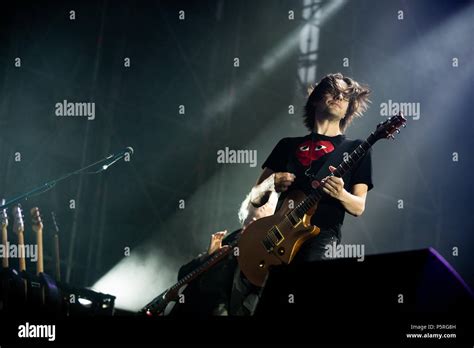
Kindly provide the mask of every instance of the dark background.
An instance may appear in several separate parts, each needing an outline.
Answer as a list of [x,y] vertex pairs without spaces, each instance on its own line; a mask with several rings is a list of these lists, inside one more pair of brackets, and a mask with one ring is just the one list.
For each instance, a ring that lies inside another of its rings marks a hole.
[[[238,228],[237,209],[259,175],[261,165],[279,138],[306,134],[301,118],[306,92],[296,72],[301,61],[298,40],[304,21],[301,17],[303,1],[214,1],[47,1],[5,5],[0,20],[0,193],[8,199],[37,185],[130,146],[136,151],[129,163],[119,162],[103,174],[76,176],[22,204],[26,211],[37,204],[44,215],[46,239],[51,237],[50,211],[56,212],[61,229],[61,262],[63,279],[77,286],[88,286],[117,296],[117,307],[137,309],[174,282],[179,265],[205,250],[211,233],[224,229],[232,231]],[[394,142],[382,141],[373,148],[374,190],[369,193],[365,214],[358,218],[347,216],[343,230],[343,243],[363,243],[367,254],[435,247],[472,287],[474,283],[472,255],[474,245],[472,211],[472,117],[473,1],[390,1],[362,0],[345,2],[320,28],[317,58],[317,79],[337,70],[371,86],[372,106],[362,119],[355,121],[346,134],[351,138],[364,138],[385,118],[380,115],[380,103],[388,101],[421,103],[421,119],[411,120]],[[71,102],[96,102],[96,120],[55,116],[55,104],[66,99]],[[258,150],[258,167],[252,168],[247,164],[218,164],[216,152],[225,148]],[[45,241],[46,271],[53,272],[51,239]],[[27,242],[35,241],[27,215]],[[178,20],[178,10],[185,10],[185,21]],[[240,57],[240,68],[233,67],[233,57]],[[452,57],[459,57],[459,68],[452,67]],[[277,55],[276,47],[286,47],[285,55]],[[186,115],[178,114],[178,105],[185,105]],[[295,11],[295,21],[288,20],[288,10]],[[14,58],[21,57],[21,69],[14,66]],[[124,57],[131,58],[131,68],[124,67]],[[295,105],[295,115],[288,115],[288,105]],[[396,19],[399,9],[404,11],[404,21]],[[349,68],[342,65],[343,57],[351,59]],[[69,20],[69,10],[75,10],[76,20]],[[452,162],[453,152],[459,153],[459,162]],[[404,200],[404,209],[397,209],[398,199]],[[21,152],[21,162],[15,162],[15,152]],[[76,200],[76,209],[70,209],[70,199]],[[453,247],[459,248],[459,256],[452,256]],[[178,209],[181,198],[185,201],[185,209]],[[322,1],[322,6],[338,3]],[[127,246],[131,256],[123,256]]]

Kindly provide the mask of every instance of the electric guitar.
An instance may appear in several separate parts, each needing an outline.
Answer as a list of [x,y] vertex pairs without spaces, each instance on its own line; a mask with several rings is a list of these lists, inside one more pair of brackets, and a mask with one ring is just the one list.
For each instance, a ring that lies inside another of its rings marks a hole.
[[[5,311],[10,313],[10,314],[24,306],[26,302],[26,284],[15,268],[9,267],[8,255],[4,255],[2,262],[2,268],[0,272],[0,277],[1,281],[0,286],[0,312]],[[7,210],[3,209],[0,214],[2,234],[2,243],[4,246],[4,250],[7,254],[9,250],[8,235],[8,219]],[[3,198],[1,205],[5,205],[5,201]]]
[[59,312],[62,300],[60,292],[54,280],[44,272],[43,249],[43,224],[39,209],[37,206],[29,210],[32,218],[32,229],[36,234],[36,238],[38,249],[38,257],[36,271],[36,280],[39,280],[40,288],[40,303],[36,303],[35,305],[40,305],[44,311],[46,311],[52,314]]
[[27,300],[29,295],[28,288],[28,283],[25,277],[26,273],[26,261],[24,253],[19,252],[22,250],[25,250],[24,237],[24,224],[21,206],[20,204],[12,208],[12,212],[14,220],[13,230],[17,234],[18,246],[19,271],[22,277],[22,288],[21,293]]
[[[8,224],[8,216],[6,210],[4,208],[0,214],[1,223],[2,235],[2,245],[4,245],[4,250],[7,251],[8,247],[8,234],[7,230]],[[5,269],[9,268],[9,263],[8,256],[5,255],[2,259],[2,267]],[[2,201],[1,205],[5,205],[5,199],[2,199]]]
[[234,240],[227,245],[221,246],[223,247],[207,257],[207,258],[202,264],[182,278],[174,285],[163,292],[141,310],[141,312],[149,316],[161,316],[168,315],[171,311],[175,303],[184,289],[189,283],[221,261],[230,254],[237,244],[238,240]]
[[60,251],[59,245],[60,247],[59,240],[59,227],[56,220],[56,216],[54,212],[51,212],[51,215],[54,227],[54,247],[55,261],[56,275],[56,279],[59,283],[61,280],[60,259],[60,254],[59,249]]
[[[12,212],[14,219],[13,231],[17,234],[18,242],[18,250],[24,250],[24,224],[21,206],[18,205],[13,207]],[[19,257],[19,272],[26,272],[26,264],[25,255],[21,254]]]
[[[244,230],[238,242],[239,253],[237,257],[239,266],[242,272],[251,283],[260,287],[264,285],[269,270],[272,266],[290,263],[293,259],[305,241],[319,234],[320,229],[310,223],[312,216],[316,210],[319,201],[325,194],[320,185],[307,196],[303,192],[295,190],[289,193],[281,207],[274,215],[262,218],[254,222]],[[394,132],[399,133],[401,126],[406,127],[406,120],[401,114],[392,117],[379,124],[374,132],[351,153],[337,168],[331,175],[341,177],[355,165],[378,140],[385,138],[394,139]]]

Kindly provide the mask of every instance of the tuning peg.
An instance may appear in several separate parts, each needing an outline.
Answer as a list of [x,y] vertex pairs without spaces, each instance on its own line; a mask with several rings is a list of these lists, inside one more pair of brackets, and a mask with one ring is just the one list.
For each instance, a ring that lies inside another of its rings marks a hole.
[[405,127],[406,129],[406,123],[405,123],[402,125],[404,129]]
[[398,134],[401,132],[399,131],[401,130],[397,129],[396,132]]
[[391,134],[390,133],[389,137],[392,141],[393,140],[396,138]]

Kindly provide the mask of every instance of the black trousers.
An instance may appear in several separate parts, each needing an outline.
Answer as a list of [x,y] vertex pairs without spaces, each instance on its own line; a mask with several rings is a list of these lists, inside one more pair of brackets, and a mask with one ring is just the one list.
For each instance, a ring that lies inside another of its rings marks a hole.
[[327,246],[332,246],[334,243],[339,244],[340,242],[336,232],[332,230],[328,229],[322,229],[319,234],[315,237],[305,242],[295,257],[292,263],[297,263],[310,262],[328,259],[326,255],[327,250]]

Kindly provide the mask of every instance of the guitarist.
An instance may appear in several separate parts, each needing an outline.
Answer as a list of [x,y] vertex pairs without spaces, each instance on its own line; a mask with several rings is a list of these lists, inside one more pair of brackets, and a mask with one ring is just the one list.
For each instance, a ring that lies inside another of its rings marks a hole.
[[[279,204],[283,201],[289,189],[299,189],[308,194],[313,187],[319,184],[310,176],[318,172],[325,161],[325,157],[343,143],[348,141],[344,133],[354,117],[360,116],[367,108],[369,90],[352,79],[339,74],[330,74],[323,78],[312,90],[305,107],[304,122],[311,134],[302,137],[281,139],[262,166],[263,172],[257,182],[257,186],[252,189],[252,197],[250,202],[253,206],[257,207],[265,203],[269,193],[268,188],[261,189],[261,184],[268,178],[273,176],[275,191],[282,193],[279,198]],[[304,244],[297,256],[298,260],[310,261],[324,259],[325,245],[330,244],[334,241],[340,242],[345,211],[354,216],[359,216],[364,212],[367,193],[373,187],[371,175],[371,159],[370,151],[366,155],[348,175],[341,179],[335,176],[325,178],[320,182],[327,197],[323,198],[311,220],[311,224],[321,228],[321,234]],[[347,152],[351,151],[362,142],[355,140]],[[334,171],[335,167],[329,167],[330,171]]]
[[[263,171],[256,184],[242,204],[239,213],[239,218],[244,228],[255,220],[272,214],[280,207],[290,189],[298,189],[308,194],[315,185],[322,185],[327,196],[320,201],[316,213],[312,216],[311,223],[322,230],[316,237],[305,242],[295,258],[294,262],[305,262],[325,259],[326,245],[339,244],[341,237],[341,228],[346,211],[355,216],[359,216],[364,212],[367,193],[372,187],[370,150],[351,172],[342,178],[327,176],[319,182],[314,179],[315,174],[319,172],[325,161],[325,157],[341,145],[346,146],[349,153],[360,144],[360,140],[351,141],[346,139],[344,133],[354,117],[360,116],[367,109],[369,90],[352,79],[338,73],[325,76],[311,91],[305,107],[304,122],[311,133],[302,137],[281,139],[262,166]],[[260,289],[249,283],[242,274],[235,262],[233,257],[208,273],[208,279],[203,278],[191,292],[197,294],[188,298],[196,298],[196,305],[181,307],[193,308],[192,312],[211,313],[217,315],[252,315],[258,302]],[[180,277],[202,261],[198,258],[181,268]],[[204,289],[221,289],[226,291],[211,295]],[[215,250],[213,240],[220,239],[221,235],[215,235],[211,240],[210,253]],[[227,285],[233,273],[230,301]],[[203,308],[202,297],[213,299]],[[236,236],[236,231],[228,237]],[[328,167],[332,172],[335,167]]]
[[[176,316],[200,316],[205,317],[210,315],[223,316],[229,315],[228,309],[229,305],[229,299],[234,279],[234,275],[237,267],[237,263],[234,257],[227,257],[227,258],[190,283],[183,293],[186,297],[185,305],[177,304],[174,308],[171,315]],[[207,252],[199,254],[196,258],[186,264],[181,266],[178,273],[178,280],[183,278],[187,274],[192,271],[205,261],[207,257],[219,250],[222,246],[231,243],[239,234],[242,230],[240,229],[227,235],[227,230],[217,232],[212,234]],[[277,194],[273,190],[266,203],[257,208],[243,209],[239,212],[239,217],[243,230],[252,222],[262,217],[272,215],[275,210],[278,198]],[[247,205],[250,198],[250,194],[242,204]]]
[[[314,188],[321,184],[327,196],[322,199],[311,220],[311,224],[319,227],[321,231],[317,236],[305,242],[292,262],[306,262],[325,259],[326,245],[339,244],[341,239],[341,229],[346,211],[354,216],[359,216],[364,212],[367,193],[373,187],[370,150],[357,165],[342,178],[327,175],[336,169],[331,166],[323,167],[328,155],[338,147],[344,145],[349,153],[360,144],[362,140],[348,140],[344,134],[347,128],[355,117],[361,116],[368,106],[369,89],[350,78],[337,73],[326,75],[311,91],[305,107],[304,124],[311,133],[305,136],[280,140],[262,166],[263,171],[251,191],[248,205],[243,204],[243,208],[258,208],[267,202],[273,191],[280,193],[277,209],[279,209],[289,190],[298,189],[307,194]],[[231,313],[240,314],[252,314],[258,300],[258,289],[246,281],[240,272],[239,276],[235,276],[231,302]],[[322,180],[314,179],[327,171]],[[241,208],[240,215],[245,215]]]

